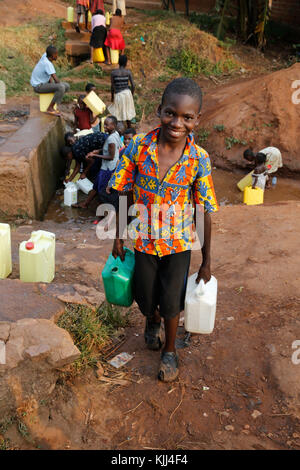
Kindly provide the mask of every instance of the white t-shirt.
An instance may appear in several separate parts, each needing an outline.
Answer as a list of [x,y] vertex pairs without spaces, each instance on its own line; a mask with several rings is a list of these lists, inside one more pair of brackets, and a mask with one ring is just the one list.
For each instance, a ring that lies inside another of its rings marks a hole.
[[[272,173],[276,172],[279,168],[283,166],[281,153],[279,149],[274,147],[268,147],[258,151],[266,155],[266,163],[267,171],[268,173]],[[272,166],[270,167],[272,168],[268,168],[268,165]]]
[[36,65],[32,73],[30,83],[33,87],[37,87],[38,85],[48,83],[50,79],[51,75],[55,74],[56,72],[53,63],[47,58],[47,54],[45,52],[39,61]]
[[109,170],[111,171],[115,170],[117,164],[119,159],[119,151],[122,146],[121,138],[120,137],[118,132],[114,131],[113,133],[109,135],[105,142],[103,146],[103,155],[109,155],[109,149],[108,151],[109,144],[115,144],[115,154],[113,160],[102,160],[102,162],[101,169],[105,170]]

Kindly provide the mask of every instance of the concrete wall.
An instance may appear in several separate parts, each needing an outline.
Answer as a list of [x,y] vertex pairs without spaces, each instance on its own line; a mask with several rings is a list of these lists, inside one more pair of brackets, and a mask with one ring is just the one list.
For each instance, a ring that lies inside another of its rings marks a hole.
[[10,215],[25,214],[32,218],[38,219],[42,217],[50,200],[53,196],[60,176],[63,172],[64,164],[60,156],[60,149],[63,144],[64,130],[64,124],[61,118],[53,117],[39,112],[37,99],[32,103],[30,116],[27,121],[0,149],[0,209]]

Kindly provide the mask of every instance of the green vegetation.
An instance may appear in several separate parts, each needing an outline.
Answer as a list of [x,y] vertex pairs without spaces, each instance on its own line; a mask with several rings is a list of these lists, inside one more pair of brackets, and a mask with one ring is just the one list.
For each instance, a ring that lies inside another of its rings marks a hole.
[[125,315],[121,313],[120,309],[105,302],[96,311],[86,306],[82,305],[68,304],[64,313],[57,323],[58,326],[67,330],[72,337],[75,344],[81,352],[81,356],[74,364],[74,369],[78,372],[83,370],[89,366],[95,366],[98,362],[101,349],[109,340],[117,328],[124,327],[128,324],[128,313]]
[[210,134],[210,131],[204,128],[200,128],[196,133],[196,135],[199,141],[200,145],[204,145],[208,138]]
[[235,145],[247,145],[247,141],[238,139],[232,136],[228,137],[226,137],[225,140],[226,149],[230,149]]
[[225,131],[225,126],[222,124],[218,125],[217,123],[215,126],[214,124],[214,129],[218,131],[218,132],[222,132]]
[[183,49],[179,53],[176,50],[167,60],[167,65],[171,68],[180,72],[189,77],[195,77],[202,74],[206,76],[214,75],[218,76],[224,73],[233,71],[236,67],[236,64],[230,58],[226,58],[225,60],[214,63],[210,61],[207,57],[201,57],[197,54],[191,50]]

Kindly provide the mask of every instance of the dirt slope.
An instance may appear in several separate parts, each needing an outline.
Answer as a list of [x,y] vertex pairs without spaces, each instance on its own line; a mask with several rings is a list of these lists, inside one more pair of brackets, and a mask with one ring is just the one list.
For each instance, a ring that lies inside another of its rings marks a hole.
[[[299,138],[300,132],[300,104],[292,103],[292,94],[297,90],[291,86],[293,82],[300,79],[300,63],[296,63],[289,68],[281,70],[259,78],[226,85],[213,90],[209,90],[204,98],[204,105],[202,114],[201,125],[211,132],[205,147],[215,159],[215,163],[220,162],[240,164],[243,150],[248,147],[252,147],[257,150],[270,145],[277,147],[282,151],[284,165],[288,170],[300,172]],[[231,149],[226,149],[226,138],[234,137],[240,141],[245,140],[246,146],[234,144]],[[226,130],[219,132],[214,130],[213,125],[224,125]]]
[[1,7],[0,26],[14,26],[32,21],[35,17],[47,15],[53,17],[64,18],[66,15],[66,9],[68,5],[57,0],[47,0],[47,2],[43,2],[39,0],[26,0],[22,1],[16,0],[3,0],[1,3]]

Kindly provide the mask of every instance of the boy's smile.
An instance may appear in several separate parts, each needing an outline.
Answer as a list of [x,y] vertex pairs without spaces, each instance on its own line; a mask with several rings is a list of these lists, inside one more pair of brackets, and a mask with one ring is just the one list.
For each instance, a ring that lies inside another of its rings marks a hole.
[[158,111],[161,121],[162,137],[168,141],[175,143],[184,139],[192,132],[196,125],[198,125],[200,116],[199,103],[192,97],[188,95],[180,95],[175,93],[168,97],[168,100],[159,107]]

